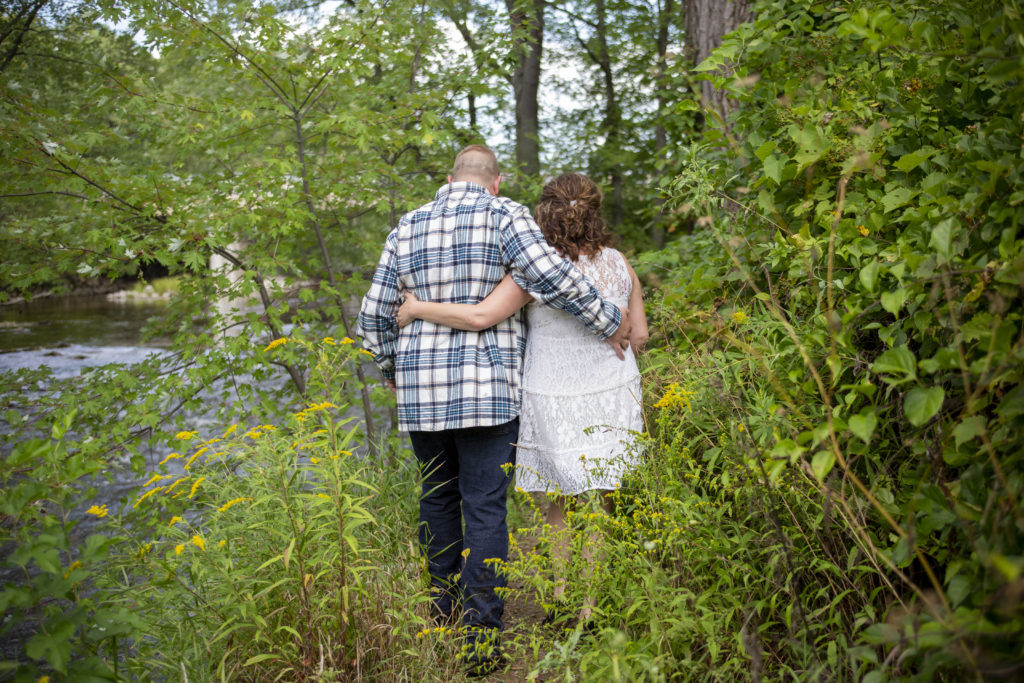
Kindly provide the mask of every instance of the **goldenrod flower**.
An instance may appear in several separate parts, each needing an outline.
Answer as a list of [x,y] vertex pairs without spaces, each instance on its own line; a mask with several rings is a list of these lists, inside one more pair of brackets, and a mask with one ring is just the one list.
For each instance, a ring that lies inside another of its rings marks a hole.
[[234,433],[238,428],[240,426],[236,423],[227,428],[221,437],[226,438]]
[[151,496],[157,492],[162,490],[167,487],[156,487],[143,494],[133,505],[133,509],[138,507],[145,499]]
[[201,482],[203,482],[207,477],[199,477],[194,483],[191,488],[191,490],[188,496],[189,499],[192,499],[196,492]]
[[165,476],[166,475],[155,474],[143,484],[143,488],[147,487],[153,483],[169,477]]
[[744,323],[749,317],[741,310],[737,310],[732,313],[730,317],[735,323],[740,324]]
[[346,345],[352,344],[356,341],[347,336],[341,340],[341,344]]
[[327,494],[322,493],[318,493],[315,495],[319,498],[330,500],[332,498]]
[[47,675],[43,675],[37,679],[37,683],[50,683],[50,677]]
[[317,458],[313,457],[314,458],[310,458],[310,463],[315,465],[316,464],[317,464],[321,461]]
[[184,470],[188,470],[192,463],[199,457],[208,450],[208,447],[203,447],[191,456],[184,466]]
[[654,404],[654,408],[666,408],[679,405],[685,407],[688,411],[692,412],[691,402],[690,399],[696,392],[679,388],[679,383],[671,383],[667,388],[666,392],[659,401]]
[[175,439],[187,441],[195,437],[199,433],[196,431],[182,431],[175,434]]
[[81,567],[82,565],[81,561],[76,560],[68,567],[67,571],[66,571],[63,576],[66,580],[74,570]]
[[192,544],[200,548],[201,550],[205,551],[205,541],[202,537],[198,535],[194,535],[192,538]]
[[361,349],[360,352],[364,354],[368,355],[372,357],[376,357],[374,353],[370,351],[365,349]]
[[169,528],[170,527],[174,526],[177,522],[183,521],[183,518],[180,516],[173,516],[168,524]]
[[184,457],[177,453],[171,453],[158,463],[158,465],[163,465],[170,460]]
[[218,548],[223,548],[226,544],[226,540],[220,540],[218,544]]
[[[188,477],[181,477],[174,481],[173,483],[166,487],[166,494],[170,494],[173,489],[180,483],[190,478]],[[156,491],[157,489],[152,490]]]
[[282,345],[287,343],[287,338],[279,338],[272,341],[265,347],[264,352],[269,352],[278,347]]
[[333,345],[331,346],[336,345],[336,343],[333,337],[327,336],[329,337],[324,337],[322,341],[324,344]]
[[184,544],[177,544],[174,549],[175,555],[179,555],[183,552],[184,548]]
[[100,506],[92,505],[86,512],[99,518],[107,517],[109,511],[106,504]]
[[219,512],[223,512],[235,505],[239,503],[252,500],[252,498],[246,497],[240,497],[228,501],[221,506],[216,510]]
[[870,233],[869,229],[864,225],[862,224],[857,227],[859,232],[862,236],[867,237]]

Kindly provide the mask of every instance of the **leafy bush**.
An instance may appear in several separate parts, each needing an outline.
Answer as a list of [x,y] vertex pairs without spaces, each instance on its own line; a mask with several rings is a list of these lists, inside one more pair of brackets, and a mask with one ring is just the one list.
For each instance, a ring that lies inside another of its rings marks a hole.
[[[662,388],[673,383],[691,391],[692,413],[672,424],[659,417],[654,454],[693,453],[702,492],[723,491],[716,504],[725,518],[701,525],[718,544],[738,537],[726,576],[747,578],[711,590],[718,619],[734,640],[731,648],[756,671],[878,680],[889,677],[958,679],[965,674],[1014,676],[1024,653],[1022,482],[1019,440],[1023,412],[1021,310],[1024,262],[1019,235],[1022,17],[1011,2],[1000,13],[979,2],[889,3],[862,0],[841,5],[801,2],[758,2],[755,21],[730,35],[701,71],[732,63],[731,77],[713,77],[719,87],[731,89],[743,106],[727,124],[713,129],[683,162],[672,190],[700,227],[676,247],[646,257],[642,272],[663,289],[653,311],[665,351],[652,357],[652,370]],[[678,463],[665,481],[678,480],[687,470]],[[765,569],[782,575],[763,581]],[[680,487],[684,502],[695,494]]]

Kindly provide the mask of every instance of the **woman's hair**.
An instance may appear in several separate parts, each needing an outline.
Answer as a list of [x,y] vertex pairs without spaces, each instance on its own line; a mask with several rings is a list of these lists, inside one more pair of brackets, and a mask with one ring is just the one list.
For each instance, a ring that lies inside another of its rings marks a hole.
[[601,211],[602,195],[600,188],[591,179],[581,174],[573,173],[559,176],[546,184],[534,211],[535,218],[548,243],[570,260],[576,261],[580,254],[593,255],[599,252],[601,248],[612,245],[614,238],[607,228]]

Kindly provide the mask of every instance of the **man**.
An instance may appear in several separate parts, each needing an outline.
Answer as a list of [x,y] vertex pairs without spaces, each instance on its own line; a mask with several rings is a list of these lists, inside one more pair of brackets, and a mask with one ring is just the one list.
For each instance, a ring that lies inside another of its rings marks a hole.
[[526,208],[498,195],[501,178],[494,153],[486,147],[472,144],[457,155],[448,183],[438,190],[433,201],[405,215],[389,236],[359,316],[365,347],[372,352],[389,386],[397,393],[399,429],[407,430],[424,475],[420,512],[420,542],[427,551],[436,618],[446,620],[457,617],[460,597],[464,602],[463,622],[474,646],[470,650],[471,673],[485,673],[501,660],[497,650],[483,644],[494,643],[502,627],[503,601],[494,589],[506,584],[494,560],[507,561],[506,492],[514,466],[525,330],[523,312],[481,332],[460,331],[423,321],[399,331],[395,316],[405,288],[424,301],[473,304],[482,300],[507,273],[537,300],[570,313],[599,336],[624,349],[628,344],[629,326],[625,312],[605,301],[572,265],[549,246]]

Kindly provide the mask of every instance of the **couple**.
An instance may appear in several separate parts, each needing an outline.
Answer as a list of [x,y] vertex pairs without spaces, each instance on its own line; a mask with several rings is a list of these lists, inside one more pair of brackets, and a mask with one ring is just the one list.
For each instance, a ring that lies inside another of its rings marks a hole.
[[[525,207],[498,195],[501,178],[493,151],[475,144],[458,153],[450,177],[431,202],[405,215],[389,236],[359,317],[365,343],[397,397],[400,430],[407,430],[424,475],[420,512],[420,542],[426,550],[437,619],[456,619],[463,602],[466,633],[482,646],[471,649],[470,662],[479,673],[501,661],[497,651],[482,645],[494,642],[502,627],[503,601],[495,589],[505,584],[492,559],[507,560],[506,492],[518,457],[518,485],[525,490],[576,494],[588,490],[614,488],[628,460],[628,432],[642,429],[638,373],[632,350],[646,341],[647,327],[637,278],[620,253],[610,247],[612,239],[601,216],[601,193],[594,183],[578,173],[555,178],[544,189],[533,220]],[[564,526],[564,498],[555,497],[546,510],[553,526]]]

